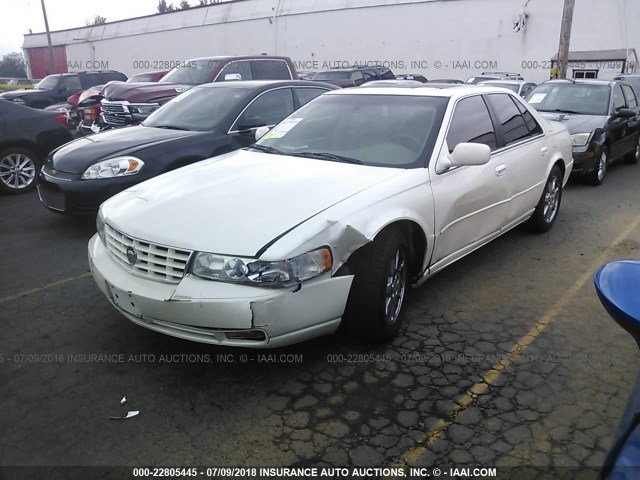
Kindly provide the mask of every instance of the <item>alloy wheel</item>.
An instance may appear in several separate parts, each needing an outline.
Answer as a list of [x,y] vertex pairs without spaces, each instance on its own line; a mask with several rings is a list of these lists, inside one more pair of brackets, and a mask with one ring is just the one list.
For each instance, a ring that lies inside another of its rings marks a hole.
[[399,247],[390,263],[387,277],[385,299],[385,316],[387,324],[392,324],[396,322],[400,314],[404,299],[406,290],[407,277],[406,262],[402,251]]
[[599,181],[603,180],[606,173],[607,165],[607,153],[606,151],[602,151],[599,158],[597,176]]
[[559,180],[556,176],[552,176],[547,183],[544,202],[543,216],[546,223],[551,223],[554,219],[558,211],[560,195],[560,184]]
[[26,155],[22,153],[11,153],[0,159],[0,181],[8,187],[14,190],[22,190],[28,188],[33,182],[35,178],[36,170],[34,161]]

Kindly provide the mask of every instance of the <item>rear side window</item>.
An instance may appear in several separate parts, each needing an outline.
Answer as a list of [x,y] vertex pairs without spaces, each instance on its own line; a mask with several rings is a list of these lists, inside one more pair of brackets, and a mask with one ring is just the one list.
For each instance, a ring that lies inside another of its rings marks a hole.
[[102,75],[104,75],[104,79],[99,83],[105,83],[111,81],[126,81],[127,79],[126,75],[123,74],[119,72],[111,72],[107,73]]
[[296,93],[301,107],[317,97],[321,95],[329,90],[324,89],[316,88],[309,88],[306,87],[302,88],[295,88]]
[[253,78],[250,62],[246,61],[236,61],[238,62],[233,62],[226,65],[217,77],[215,81],[220,82],[226,81],[225,79],[227,75],[235,75],[239,74],[241,76],[240,80],[252,80]]
[[377,72],[381,79],[394,79],[395,77],[391,71],[387,68],[379,68]]
[[243,123],[247,118],[254,117],[260,117],[268,126],[272,126],[280,122],[294,111],[293,97],[291,88],[281,88],[281,89],[269,91],[256,98],[241,115],[235,125]]
[[362,71],[357,71],[351,72],[350,79],[353,80],[356,86],[363,85],[361,84],[365,83],[364,77]]
[[376,78],[375,72],[367,70],[364,70],[362,71],[365,79],[365,82],[367,82]]
[[498,121],[501,126],[505,142],[507,146],[525,138],[529,136],[529,130],[523,118],[515,104],[511,99],[509,95],[503,94],[491,94],[487,96],[490,104],[493,109]]
[[633,90],[630,86],[626,85],[623,85],[622,88],[629,108],[636,108],[638,105],[637,99],[635,94]]
[[535,136],[533,135],[538,135],[543,133],[542,127],[538,123],[533,116],[526,107],[516,100],[512,98],[512,99],[518,108],[524,119],[527,126],[529,130],[530,135]]
[[291,79],[291,74],[287,65],[283,60],[256,60],[251,62],[253,70],[254,78],[258,80],[282,80]]
[[80,76],[81,83],[83,88],[90,88],[90,87],[104,83],[106,83],[106,81],[102,81],[102,78],[97,74],[85,74]]
[[497,147],[497,141],[492,121],[485,103],[481,96],[478,95],[460,100],[456,106],[449,129],[447,136],[447,142],[450,154],[459,143],[479,143],[487,145],[494,151]]

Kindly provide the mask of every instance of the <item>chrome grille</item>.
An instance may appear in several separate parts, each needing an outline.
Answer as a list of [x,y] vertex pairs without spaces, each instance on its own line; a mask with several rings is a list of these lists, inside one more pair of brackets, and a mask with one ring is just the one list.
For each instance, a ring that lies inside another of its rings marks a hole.
[[108,124],[121,126],[129,123],[132,118],[128,108],[125,104],[118,102],[101,101],[101,115],[105,122]]
[[[116,262],[126,270],[136,275],[152,280],[178,284],[186,272],[187,265],[192,252],[191,251],[162,246],[130,237],[106,225],[105,230],[105,237],[107,249]],[[127,258],[127,247],[133,247],[137,253],[137,262],[132,265]]]
[[57,170],[51,168],[47,165],[43,165],[42,171],[45,175],[50,177],[68,181],[72,180],[78,175],[74,173]]

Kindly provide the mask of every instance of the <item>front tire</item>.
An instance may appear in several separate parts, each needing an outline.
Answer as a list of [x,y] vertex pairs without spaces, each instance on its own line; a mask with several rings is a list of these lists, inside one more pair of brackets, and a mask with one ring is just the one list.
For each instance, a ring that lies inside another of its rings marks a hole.
[[531,230],[537,233],[544,233],[550,230],[556,220],[559,211],[562,198],[563,185],[563,176],[560,168],[556,165],[552,169],[548,178],[542,195],[531,218],[528,222]]
[[608,149],[603,146],[597,159],[596,163],[592,172],[588,174],[586,178],[588,183],[594,186],[598,186],[602,184],[605,178],[607,171],[609,163]]
[[409,288],[409,250],[405,236],[397,228],[382,233],[372,244],[366,246],[354,256],[350,266],[355,274],[345,312],[345,327],[350,334],[369,341],[384,341],[393,338],[402,327],[404,308]]
[[34,152],[23,148],[14,147],[10,147],[0,151],[0,191],[8,193],[21,193],[34,189],[36,182],[36,178],[39,168],[39,162],[37,157]]

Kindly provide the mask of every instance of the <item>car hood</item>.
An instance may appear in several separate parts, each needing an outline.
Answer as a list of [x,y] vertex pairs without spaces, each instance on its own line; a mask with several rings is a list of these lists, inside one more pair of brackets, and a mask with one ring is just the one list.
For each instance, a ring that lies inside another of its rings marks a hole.
[[254,257],[266,244],[328,208],[368,188],[402,174],[406,170],[357,165],[240,150],[170,172],[132,187],[105,202],[102,207],[102,213],[107,223],[130,236],[164,245],[191,250]]
[[45,91],[34,89],[21,89],[17,90],[14,90],[2,93],[1,96],[6,99],[11,99],[18,98],[24,96],[28,94],[33,95],[41,95],[45,93]]
[[199,132],[181,131],[139,126],[134,126],[119,129],[111,130],[77,139],[65,145],[53,154],[49,164],[53,169],[72,173],[81,173],[97,161],[122,155],[132,155],[145,148],[173,141],[187,137],[206,134],[211,132]]
[[192,88],[192,86],[173,83],[147,82],[141,82],[139,83],[114,83],[105,85],[101,92],[104,98],[114,101],[126,100],[132,103],[147,102],[170,98],[174,97]]
[[599,128],[603,128],[606,124],[607,118],[606,116],[594,115],[580,115],[560,113],[544,112],[538,112],[546,119],[559,122],[565,125],[569,131],[570,134],[591,132]]

